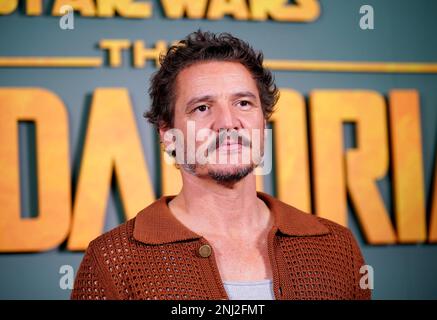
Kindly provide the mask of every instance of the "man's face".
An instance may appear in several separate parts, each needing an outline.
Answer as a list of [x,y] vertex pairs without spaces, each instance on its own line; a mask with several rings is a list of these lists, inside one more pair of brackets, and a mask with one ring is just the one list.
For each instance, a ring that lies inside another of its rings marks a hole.
[[[179,73],[176,79],[176,95],[174,115],[174,129],[180,130],[184,137],[184,144],[185,162],[190,153],[187,149],[190,142],[195,146],[195,151],[204,150],[208,145],[207,162],[200,162],[197,156],[194,164],[181,167],[198,176],[209,176],[219,181],[234,182],[239,180],[251,172],[254,167],[252,148],[257,148],[258,154],[263,152],[264,133],[265,121],[256,83],[251,74],[242,64],[234,62],[212,61],[197,63],[184,69]],[[258,134],[260,143],[252,143],[254,134]],[[238,132],[247,139],[236,137],[230,133],[232,129],[234,134]],[[190,124],[194,129],[195,135],[188,133]],[[215,133],[209,135],[204,132]]]

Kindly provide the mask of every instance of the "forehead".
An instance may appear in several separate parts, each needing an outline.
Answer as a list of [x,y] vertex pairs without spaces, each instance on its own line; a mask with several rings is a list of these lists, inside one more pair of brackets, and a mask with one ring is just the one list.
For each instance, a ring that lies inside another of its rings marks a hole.
[[237,92],[249,91],[258,97],[258,91],[256,83],[248,69],[240,63],[236,62],[213,61],[207,62],[200,62],[183,69],[178,75],[176,79],[176,92],[177,100],[181,101],[185,101],[197,95],[210,95],[219,96],[230,95]]

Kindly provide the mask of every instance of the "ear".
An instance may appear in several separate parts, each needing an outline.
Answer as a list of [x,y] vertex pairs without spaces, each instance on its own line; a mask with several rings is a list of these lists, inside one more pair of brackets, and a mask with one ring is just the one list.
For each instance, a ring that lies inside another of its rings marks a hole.
[[170,141],[165,141],[164,137],[165,137],[166,132],[170,129],[166,124],[162,123],[161,122],[158,126],[158,131],[160,138],[160,143],[164,144],[164,146],[167,150],[167,146],[172,142]]

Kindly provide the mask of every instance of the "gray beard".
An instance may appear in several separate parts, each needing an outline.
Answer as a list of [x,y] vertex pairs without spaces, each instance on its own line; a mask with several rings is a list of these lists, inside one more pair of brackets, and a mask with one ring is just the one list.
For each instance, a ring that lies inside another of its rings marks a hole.
[[[239,168],[237,171],[233,172],[210,170],[208,172],[208,176],[220,184],[229,185],[238,182],[249,174],[254,170],[254,166],[252,165],[243,168]],[[193,175],[197,176],[196,171],[196,164],[186,164],[182,166],[187,172]]]
[[235,172],[215,171],[209,171],[208,174],[212,179],[221,184],[232,184],[237,182],[241,180],[254,170],[253,166],[246,166],[248,167],[241,168]]

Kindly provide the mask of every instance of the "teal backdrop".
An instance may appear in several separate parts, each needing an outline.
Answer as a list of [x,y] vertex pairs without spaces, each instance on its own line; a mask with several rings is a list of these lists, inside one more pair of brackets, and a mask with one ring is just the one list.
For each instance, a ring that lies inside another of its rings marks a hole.
[[[180,19],[172,20],[166,17],[158,1],[153,1],[153,17],[149,19],[104,18],[87,18],[75,15],[74,30],[62,30],[59,26],[59,17],[50,16],[51,1],[44,1],[44,15],[37,17],[25,16],[23,3],[12,15],[0,16],[0,56],[103,56],[97,44],[102,39],[116,39],[143,40],[150,46],[159,40],[174,41],[199,28],[216,32],[229,32],[250,42],[254,47],[262,50],[268,59],[416,62],[437,62],[437,1],[379,0],[321,0],[321,15],[315,22],[307,23],[238,21],[229,17],[217,21]],[[40,87],[49,89],[60,97],[68,109],[70,158],[72,174],[72,190],[76,189],[91,96],[96,87],[128,87],[147,163],[156,194],[160,195],[156,156],[153,150],[156,139],[154,130],[141,116],[150,103],[147,93],[149,77],[156,69],[154,63],[148,62],[143,70],[132,68],[130,51],[123,51],[123,65],[119,68],[109,68],[106,53],[104,66],[99,68],[0,68],[0,87]],[[367,89],[376,91],[386,96],[390,89],[403,88],[417,89],[420,95],[423,160],[428,216],[430,210],[437,137],[437,74],[395,74],[275,71],[276,83],[283,88],[292,88],[307,96],[311,90],[319,88]],[[349,225],[360,243],[366,261],[375,271],[373,299],[437,299],[437,245],[424,243],[408,245],[375,246],[366,244],[353,211],[349,210]],[[60,289],[61,265],[71,265],[76,272],[84,252],[69,252],[64,244],[55,249],[39,253],[0,253],[0,299],[69,299],[70,290]],[[33,127],[24,124],[20,129],[20,151],[22,155],[21,202],[23,212],[36,212],[34,156]],[[107,204],[105,230],[109,230],[124,220],[117,188],[113,185]],[[364,3],[374,7],[375,30],[363,30],[359,28],[360,8]],[[386,176],[378,185],[387,209],[393,214],[390,177]],[[352,127],[344,126],[345,148],[353,145],[354,131]],[[273,193],[272,185],[266,184],[266,192]]]

